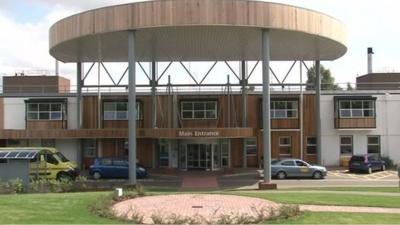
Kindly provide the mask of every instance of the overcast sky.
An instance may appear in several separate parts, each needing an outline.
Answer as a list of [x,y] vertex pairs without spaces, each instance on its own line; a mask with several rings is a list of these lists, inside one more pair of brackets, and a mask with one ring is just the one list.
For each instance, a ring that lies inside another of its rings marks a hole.
[[[399,24],[400,18],[400,1],[396,0],[273,0],[271,1],[294,5],[317,10],[337,18],[346,24],[348,31],[348,51],[344,57],[332,62],[323,62],[324,66],[330,68],[338,83],[355,82],[356,76],[365,74],[367,69],[367,47],[373,47],[375,52],[373,66],[375,72],[391,72],[400,71],[400,28]],[[20,71],[45,70],[54,71],[54,61],[48,52],[48,31],[50,26],[58,20],[70,15],[89,9],[103,6],[129,2],[133,0],[10,0],[0,0],[0,74],[12,74]],[[61,71],[68,77],[73,77],[74,69],[72,65],[61,64]],[[278,69],[284,72],[290,65],[279,64]]]

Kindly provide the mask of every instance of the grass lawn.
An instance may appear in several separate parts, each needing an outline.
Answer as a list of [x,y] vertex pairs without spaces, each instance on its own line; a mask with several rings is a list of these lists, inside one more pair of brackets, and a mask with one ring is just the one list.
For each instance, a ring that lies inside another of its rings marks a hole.
[[286,189],[280,189],[283,190],[308,190],[327,191],[344,191],[363,192],[377,192],[396,193],[400,193],[400,188],[398,187],[320,187],[316,188],[306,188]]
[[337,213],[329,212],[331,213],[323,212],[306,212],[305,214],[299,217],[285,220],[269,221],[268,224],[398,224],[400,220],[400,215],[396,214],[382,214],[360,213]]
[[69,224],[73,223],[92,224],[108,224],[121,223],[120,221],[101,218],[93,214],[88,210],[88,206],[97,199],[98,199],[103,197],[110,193],[98,192],[94,192],[90,193],[79,193],[57,194],[34,194],[12,195],[0,195],[0,224]]
[[[91,203],[110,194],[105,192],[92,192],[88,193],[48,194],[0,195],[0,224],[78,224],[109,224],[124,223],[121,221],[101,218],[91,213],[88,208]],[[326,195],[298,193],[280,193],[253,191],[222,191],[221,194],[232,194],[245,195],[269,199],[279,202],[295,203],[318,204],[353,205],[395,207],[400,207],[400,198],[383,196],[356,196],[341,194]],[[349,213],[336,213],[306,212],[303,216],[287,220],[273,221],[269,223],[302,224],[351,223],[366,224],[389,223],[394,224],[400,222],[400,215],[390,214],[371,214]],[[147,194],[174,194],[176,190],[172,189],[148,189]]]
[[320,193],[304,193],[298,192],[282,193],[271,191],[232,191],[228,193],[235,194],[256,197],[270,200],[283,203],[298,204],[305,204],[328,205],[337,205],[358,206],[381,207],[396,208],[400,208],[400,196],[385,196],[367,195],[369,196],[361,195],[355,195],[343,193],[332,194]]

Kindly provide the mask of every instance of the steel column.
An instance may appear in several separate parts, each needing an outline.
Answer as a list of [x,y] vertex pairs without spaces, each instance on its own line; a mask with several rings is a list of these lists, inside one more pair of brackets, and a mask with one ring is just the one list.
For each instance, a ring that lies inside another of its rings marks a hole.
[[263,84],[262,105],[263,109],[262,113],[263,121],[263,155],[264,177],[264,183],[271,183],[271,148],[270,137],[271,133],[270,124],[270,72],[269,67],[270,69],[270,41],[269,30],[262,30],[262,72]]
[[128,107],[129,131],[129,135],[128,139],[129,147],[129,185],[136,185],[137,181],[136,180],[136,113],[137,115],[136,108],[136,71],[135,64],[136,66],[135,43],[135,31],[128,31],[128,53],[129,81]]
[[[246,89],[247,81],[247,62],[245,61],[241,61],[240,64],[241,83],[242,93],[242,127],[247,127],[247,87]],[[247,157],[246,144],[246,140],[244,137],[243,142],[243,168],[246,168],[247,166]]]
[[[303,115],[303,111],[304,105],[303,100],[304,102],[303,89],[303,88],[304,87],[300,86],[300,110],[299,114],[300,120],[300,157],[303,161],[305,159],[304,154],[304,130],[303,132],[304,127],[303,120],[304,120]],[[301,60],[299,63],[300,68],[299,73],[300,71],[300,84],[304,83],[303,82],[303,68]]]
[[316,130],[317,136],[316,134],[317,144],[317,163],[321,165],[322,163],[322,152],[321,147],[322,149],[321,140],[321,112],[320,103],[321,89],[321,85],[320,66],[320,61],[318,60],[316,61],[315,62],[315,67],[316,77],[315,81],[316,81],[315,85],[316,93],[315,104],[316,110],[315,108],[316,114]]
[[[77,111],[77,124],[76,129],[82,129],[82,109],[81,111],[82,105],[82,84],[83,64],[79,62],[77,64],[77,89],[76,93]],[[78,159],[78,164],[81,170],[83,167],[83,154],[84,154],[82,150],[81,139],[77,139]]]
[[157,112],[156,92],[157,78],[156,79],[157,71],[157,63],[154,61],[152,61],[151,64],[151,96],[152,106],[151,108],[152,112],[151,120],[152,124],[152,128],[156,128],[157,126],[157,121],[156,114],[157,116],[156,110]]

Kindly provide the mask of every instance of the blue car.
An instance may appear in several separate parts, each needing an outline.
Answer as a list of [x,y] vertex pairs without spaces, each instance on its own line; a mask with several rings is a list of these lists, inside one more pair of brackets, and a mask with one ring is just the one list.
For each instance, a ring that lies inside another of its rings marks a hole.
[[[115,158],[96,158],[93,165],[90,166],[89,174],[95,179],[106,178],[118,178],[127,179],[129,175],[128,170],[128,166],[129,164],[127,159]],[[136,174],[137,178],[144,178],[148,175],[146,170],[142,165],[138,164],[136,166]]]
[[362,171],[370,174],[374,171],[382,171],[386,170],[386,166],[385,161],[379,159],[376,155],[372,154],[365,154],[363,155],[353,155],[350,160],[349,163],[349,172]]

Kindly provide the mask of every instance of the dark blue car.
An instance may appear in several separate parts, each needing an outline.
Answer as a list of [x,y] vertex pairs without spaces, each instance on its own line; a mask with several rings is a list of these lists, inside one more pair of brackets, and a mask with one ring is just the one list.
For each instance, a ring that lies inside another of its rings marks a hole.
[[385,161],[378,159],[380,158],[373,154],[366,154],[364,155],[353,155],[350,160],[349,165],[349,172],[362,171],[370,174],[374,171],[382,171],[386,170],[386,166]]
[[[129,175],[128,172],[128,166],[129,164],[127,159],[115,158],[96,158],[93,165],[90,166],[89,174],[95,179],[106,178],[120,178],[127,179]],[[147,175],[147,171],[142,165],[138,164],[136,166],[136,174],[137,178],[145,178]]]

